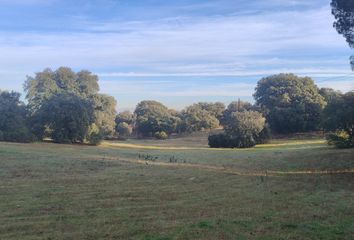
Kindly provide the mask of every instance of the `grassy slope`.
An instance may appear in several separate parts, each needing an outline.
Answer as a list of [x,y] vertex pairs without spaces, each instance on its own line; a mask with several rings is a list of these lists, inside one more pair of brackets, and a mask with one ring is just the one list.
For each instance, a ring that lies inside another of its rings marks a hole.
[[[285,145],[279,143],[249,150],[219,150],[203,149],[204,143],[197,137],[186,139],[188,149],[181,139],[155,142],[151,140],[137,143],[146,147],[135,147],[136,141],[128,142],[124,145],[105,144],[100,147],[75,146],[48,144],[18,144],[0,143],[0,239],[265,239],[352,239],[354,226],[354,173],[338,174],[324,174],[284,175],[264,177],[260,176],[239,176],[208,168],[199,168],[190,166],[213,166],[246,173],[269,170],[286,171],[354,169],[354,150],[337,150],[326,147],[321,141],[291,142]],[[157,159],[153,162],[143,160],[147,155]],[[143,164],[132,163],[126,160],[139,160],[139,155]],[[171,158],[177,159],[177,163],[169,163]],[[152,165],[157,163],[169,164],[164,166]]]

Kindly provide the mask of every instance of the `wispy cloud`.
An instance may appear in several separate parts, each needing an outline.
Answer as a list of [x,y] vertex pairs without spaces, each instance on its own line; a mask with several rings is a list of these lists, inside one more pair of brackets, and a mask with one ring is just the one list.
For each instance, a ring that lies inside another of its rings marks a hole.
[[[307,75],[318,78],[332,78],[350,73],[348,58],[350,51],[342,37],[332,28],[333,19],[330,13],[329,4],[322,1],[288,0],[247,1],[239,0],[238,4],[248,4],[248,8],[240,11],[223,14],[177,15],[161,18],[153,18],[130,21],[117,18],[93,20],[88,16],[83,15],[71,16],[70,26],[64,27],[60,32],[54,29],[49,31],[18,31],[4,30],[0,32],[0,87],[9,86],[20,89],[25,76],[48,67],[70,66],[76,69],[89,69],[97,73],[102,79],[102,90],[107,91],[118,98],[120,94],[128,93],[153,96],[251,96],[256,80],[263,76],[283,72],[291,72],[301,75]],[[188,91],[181,82],[133,82],[138,78],[162,78],[166,80],[179,77],[216,77],[215,85],[208,82],[203,87],[193,84],[188,85]],[[207,1],[201,5],[193,3],[178,6],[185,13],[189,11],[209,11],[217,5],[225,11],[228,5],[213,1]],[[232,84],[223,82],[223,77],[234,77],[237,82]],[[45,4],[43,0],[29,0],[27,4]],[[351,85],[341,81],[340,87],[343,91]],[[250,83],[245,84],[242,77],[254,77]],[[326,86],[339,87],[328,79]],[[0,4],[10,4],[10,0],[0,0]],[[13,5],[24,1],[11,0]],[[122,78],[130,78],[126,82],[122,82]],[[235,5],[235,1],[224,1]],[[280,11],[269,11],[273,8]]]

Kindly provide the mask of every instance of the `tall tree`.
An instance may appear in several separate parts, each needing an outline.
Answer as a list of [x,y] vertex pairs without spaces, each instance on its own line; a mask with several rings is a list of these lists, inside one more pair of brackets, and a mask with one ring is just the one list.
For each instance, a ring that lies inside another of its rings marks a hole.
[[28,101],[29,106],[33,112],[40,108],[41,104],[45,101],[49,99],[53,95],[63,93],[72,93],[82,97],[87,98],[98,93],[99,89],[98,82],[98,77],[89,72],[84,70],[76,73],[67,67],[61,67],[54,71],[48,68],[41,72],[36,73],[34,77],[28,76],[24,86],[25,90],[27,94],[26,97]]
[[311,78],[307,77],[299,77],[293,74],[279,74],[263,78],[258,82],[254,96],[258,105],[260,106],[269,123],[272,130],[279,133],[291,133],[318,130],[320,126],[321,117],[321,113],[325,103],[324,98],[320,95],[317,87]]
[[34,140],[34,136],[30,131],[28,126],[26,109],[24,104],[20,100],[20,94],[15,92],[0,91],[0,141],[25,142],[29,142]]
[[[32,114],[35,115],[38,110],[42,108],[45,103],[50,100],[57,99],[52,97],[62,95],[74,95],[89,102],[92,106],[93,112],[92,111],[94,121],[90,127],[90,135],[95,134],[96,138],[101,138],[113,135],[115,130],[116,102],[114,98],[103,94],[99,94],[98,77],[90,72],[85,70],[76,73],[68,67],[61,67],[56,70],[46,69],[44,71],[36,73],[34,77],[27,77],[27,81],[25,83],[25,90],[27,93],[26,97]],[[44,128],[40,126],[40,122],[32,122],[36,129]],[[51,131],[51,128],[46,130]]]
[[[334,27],[335,27],[339,34],[343,35],[351,48],[354,48],[354,0],[332,0],[331,4],[332,10],[332,14],[333,14],[335,18]],[[354,71],[354,56],[351,56],[350,59],[352,68]]]

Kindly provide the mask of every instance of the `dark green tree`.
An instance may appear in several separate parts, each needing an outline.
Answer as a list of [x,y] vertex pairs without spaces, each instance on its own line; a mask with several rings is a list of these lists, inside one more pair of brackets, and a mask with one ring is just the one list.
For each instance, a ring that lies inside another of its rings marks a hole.
[[[105,137],[113,136],[115,130],[116,102],[114,98],[103,94],[99,94],[98,77],[90,72],[85,70],[76,73],[69,68],[65,67],[61,67],[56,70],[46,69],[44,71],[36,73],[34,77],[27,77],[27,81],[25,83],[25,90],[27,93],[26,97],[28,101],[28,105],[32,115],[35,115],[38,110],[41,109],[44,104],[51,99],[62,94],[67,95],[74,95],[89,102],[94,110],[93,115],[94,122],[92,124],[89,129],[88,136],[94,136],[95,142]],[[43,129],[43,124],[31,121],[35,129]],[[45,131],[49,132],[52,130],[47,127]],[[39,121],[38,117],[33,118]]]
[[261,79],[257,84],[256,91],[254,95],[256,102],[261,108],[272,130],[279,133],[286,133],[303,132],[316,130],[320,129],[321,115],[322,110],[325,105],[324,98],[320,95],[317,87],[311,78],[307,77],[299,77],[293,74],[278,74]]
[[219,127],[219,121],[214,114],[207,110],[203,109],[200,105],[201,104],[193,104],[182,111],[181,115],[181,119],[182,119],[181,123],[179,126],[179,131],[182,132],[194,132],[203,130],[214,129],[218,127]]
[[152,137],[157,132],[164,132],[170,134],[176,131],[177,124],[180,120],[176,117],[172,115],[170,110],[162,104],[156,101],[141,101],[137,106],[134,113],[136,117],[136,122],[135,127],[138,134],[144,137]]
[[94,111],[94,126],[91,126],[91,129],[95,129],[95,133],[100,135],[103,137],[111,137],[114,135],[115,131],[116,124],[115,120],[116,116],[116,108],[117,104],[116,100],[112,97],[104,94],[96,94],[91,96],[90,101],[92,103]]
[[55,72],[50,69],[45,69],[44,71],[36,73],[34,77],[28,76],[24,86],[25,90],[27,94],[26,96],[30,109],[34,112],[41,107],[42,103],[50,98],[54,95],[62,93],[71,93],[79,96],[84,98],[88,98],[93,95],[97,94],[99,90],[98,81],[98,77],[94,75],[87,71],[82,71],[77,73],[73,72],[70,68],[64,67],[60,67]]
[[[354,48],[354,0],[332,0],[331,4],[332,10],[332,14],[334,15],[335,19],[334,26],[338,32],[339,34],[343,35],[351,48]],[[354,56],[351,56],[350,60],[351,62],[352,69],[354,70]]]
[[[354,147],[354,90],[345,94],[341,94],[339,97],[334,98],[328,103],[323,112],[323,125],[325,130],[329,132],[334,132],[341,137],[337,139],[339,146],[348,147]],[[335,135],[333,138],[336,139]]]
[[253,111],[245,111],[241,112],[235,112],[231,114],[230,119],[224,127],[225,133],[233,139],[238,139],[238,147],[252,147],[256,145],[261,133],[265,127],[265,123],[266,119],[262,115],[261,113]]
[[23,142],[30,142],[34,140],[34,135],[30,131],[28,125],[26,108],[23,102],[20,101],[20,94],[15,92],[0,91],[0,141]]
[[232,113],[229,118],[224,127],[225,133],[218,134],[209,136],[208,141],[210,147],[217,148],[223,147],[224,148],[247,148],[252,147],[259,143],[263,143],[264,139],[263,135],[266,128],[265,119],[260,112],[253,111],[237,111]]
[[[90,126],[94,123],[94,110],[91,102],[72,93],[61,93],[54,95],[44,102],[34,115],[32,120],[36,123],[35,128],[37,136],[41,139],[45,137],[49,137],[53,139],[54,142],[61,143],[83,143],[91,137],[89,131]],[[50,129],[49,131],[45,131],[46,129]]]

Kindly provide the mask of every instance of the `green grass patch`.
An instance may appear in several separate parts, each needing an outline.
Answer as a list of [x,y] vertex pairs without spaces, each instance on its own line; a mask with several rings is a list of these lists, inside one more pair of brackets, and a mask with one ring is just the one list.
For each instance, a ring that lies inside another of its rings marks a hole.
[[[353,219],[354,177],[353,173],[339,174],[314,174],[270,176],[266,177],[233,175],[216,169],[223,168],[241,172],[268,171],[331,170],[354,169],[353,149],[338,150],[317,142],[302,144],[293,144],[291,148],[284,145],[271,146],[244,151],[240,150],[210,151],[203,149],[159,149],[131,148],[112,146],[95,147],[44,143],[28,144],[0,143],[0,239],[175,239],[347,239],[351,239],[353,235],[354,223]],[[133,162],[139,159],[139,155],[153,157],[155,163],[165,163],[165,165],[152,165],[150,160],[141,159],[141,163]],[[193,167],[177,167],[184,164],[193,164]],[[204,168],[211,166],[216,168]]]

